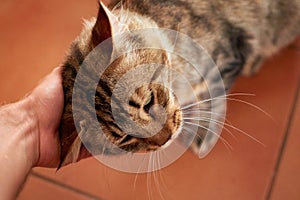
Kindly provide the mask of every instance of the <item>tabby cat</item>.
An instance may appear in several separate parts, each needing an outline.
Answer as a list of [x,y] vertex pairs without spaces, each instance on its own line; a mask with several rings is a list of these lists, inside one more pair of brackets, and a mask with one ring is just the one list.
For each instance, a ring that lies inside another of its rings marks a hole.
[[[78,135],[89,137],[91,142],[96,139],[99,153],[110,154],[118,154],[102,138],[94,139],[101,136],[93,135],[96,126],[100,126],[104,136],[109,142],[122,149],[131,152],[148,152],[164,148],[185,129],[185,114],[183,106],[189,107],[190,99],[189,93],[185,95],[186,105],[180,105],[177,98],[171,90],[155,82],[160,69],[151,65],[145,70],[139,71],[140,76],[150,76],[149,84],[143,85],[135,89],[126,103],[117,103],[118,116],[127,122],[126,117],[142,127],[159,125],[163,126],[156,133],[148,135],[139,129],[131,130],[131,134],[121,128],[113,115],[111,103],[113,99],[113,92],[119,80],[128,72],[135,69],[139,66],[151,63],[166,65],[181,72],[185,76],[192,80],[193,74],[184,64],[182,60],[171,55],[165,50],[152,49],[136,50],[118,57],[114,56],[122,46],[142,46],[147,43],[154,43],[161,46],[168,45],[173,45],[173,40],[159,31],[153,31],[150,35],[133,34],[132,31],[149,28],[162,28],[171,29],[187,35],[203,47],[217,65],[227,92],[238,75],[242,73],[246,75],[256,73],[263,60],[294,40],[300,32],[300,0],[244,0],[240,1],[230,0],[125,0],[121,1],[114,1],[106,8],[101,2],[97,18],[87,21],[84,30],[73,43],[64,65],[62,74],[65,105],[60,128],[61,152],[61,166],[77,160],[80,151],[84,148]],[[115,35],[127,32],[130,36],[123,40],[113,39],[106,43],[107,50],[104,54],[113,61],[100,77],[95,76],[95,70],[87,68],[90,72],[82,79],[84,83],[79,85],[80,91],[79,99],[72,99],[73,91],[76,77],[86,57],[100,44]],[[201,127],[193,141],[192,150],[199,155],[201,147],[206,145],[205,137],[221,130],[208,127],[208,121],[214,113],[210,112],[210,105],[203,103],[197,109],[205,111],[210,115],[199,123]],[[192,86],[199,102],[209,98],[207,84],[215,84],[213,79],[205,83],[203,79],[197,79]],[[96,108],[97,124],[90,124],[85,120],[90,118]],[[98,78],[98,83],[96,91],[89,87],[89,80]],[[82,111],[74,115],[73,103],[80,105]],[[175,45],[182,46],[187,45],[180,39]],[[184,46],[186,50],[193,53],[193,48]],[[74,117],[80,120],[74,122]],[[130,79],[135,80],[136,76]],[[162,111],[165,115],[161,116]],[[128,111],[128,115],[124,114]]]

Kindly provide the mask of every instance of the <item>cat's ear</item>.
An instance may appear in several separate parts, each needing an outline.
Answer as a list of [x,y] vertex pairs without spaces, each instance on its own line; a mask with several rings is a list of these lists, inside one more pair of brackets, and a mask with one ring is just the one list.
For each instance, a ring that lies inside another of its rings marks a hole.
[[105,40],[110,38],[112,37],[113,27],[112,28],[113,20],[113,16],[106,6],[101,2],[99,2],[99,9],[97,19],[92,31],[92,43],[93,47],[95,47]]

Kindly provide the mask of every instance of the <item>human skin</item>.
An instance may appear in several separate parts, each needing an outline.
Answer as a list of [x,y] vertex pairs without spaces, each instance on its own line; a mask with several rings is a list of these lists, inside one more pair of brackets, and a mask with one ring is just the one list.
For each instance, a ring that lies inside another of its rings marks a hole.
[[[43,167],[54,168],[58,166],[60,158],[60,146],[58,130],[64,105],[64,100],[61,76],[62,67],[57,67],[48,75],[29,93],[21,100],[17,102],[5,105],[0,107],[0,195],[0,199],[15,199],[22,187],[28,175],[33,167]],[[84,147],[82,148],[78,160],[91,156]],[[106,0],[101,1],[106,5],[117,1]]]
[[[61,83],[61,68],[55,68],[52,72],[41,81],[36,88],[29,93],[20,101],[0,107],[0,186],[0,199],[14,199],[17,195],[32,168],[37,166],[42,167],[57,167],[59,162],[59,143],[58,130],[64,102],[63,97],[63,91]],[[85,157],[82,153],[82,158]]]

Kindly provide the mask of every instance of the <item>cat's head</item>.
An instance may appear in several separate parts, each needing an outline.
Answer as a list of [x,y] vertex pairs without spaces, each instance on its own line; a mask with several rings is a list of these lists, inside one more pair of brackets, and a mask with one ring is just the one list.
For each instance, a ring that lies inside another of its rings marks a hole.
[[166,147],[180,132],[182,124],[182,112],[177,100],[172,92],[161,84],[151,83],[138,88],[132,93],[127,106],[128,106],[129,120],[125,119],[122,119],[122,113],[118,119],[118,113],[115,119],[121,121],[120,125],[123,131],[127,133],[125,137],[119,141],[116,141],[119,147],[128,151],[135,152],[145,152],[160,149]]
[[[128,11],[117,11],[115,16],[104,6],[100,4],[99,12],[97,18],[90,21],[86,22],[86,28],[82,33],[75,41],[72,46],[69,62],[75,62],[81,64],[91,51],[95,51],[101,43],[106,41],[107,46],[106,53],[110,60],[110,65],[106,67],[101,76],[99,82],[96,92],[95,103],[96,112],[101,129],[108,140],[116,146],[124,150],[131,152],[146,152],[160,149],[166,146],[177,136],[181,129],[182,125],[182,112],[178,101],[172,90],[164,84],[165,73],[162,72],[162,67],[170,65],[169,54],[162,48],[169,43],[158,30],[156,32],[157,25],[150,19]],[[146,35],[134,31],[134,30],[150,28]],[[154,43],[162,49],[146,48],[142,48]],[[127,48],[125,53],[120,53],[123,48]],[[106,149],[101,152],[110,152],[110,150]],[[117,17],[122,15],[122,19]],[[81,60],[77,59],[81,56]]]

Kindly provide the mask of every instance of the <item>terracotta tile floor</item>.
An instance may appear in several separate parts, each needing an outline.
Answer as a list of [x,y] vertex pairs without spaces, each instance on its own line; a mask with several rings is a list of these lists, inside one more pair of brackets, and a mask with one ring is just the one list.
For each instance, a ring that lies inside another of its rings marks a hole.
[[[55,199],[108,199],[112,200],[141,199],[160,199],[173,200],[187,199],[191,200],[206,199],[241,199],[245,200],[276,199],[300,200],[300,99],[299,95],[300,65],[300,39],[291,46],[285,49],[266,63],[259,74],[249,78],[241,77],[233,88],[232,93],[242,92],[256,94],[252,97],[237,97],[260,107],[271,115],[272,119],[263,113],[245,104],[232,101],[228,101],[228,120],[235,126],[250,134],[264,143],[265,147],[235,130],[231,130],[236,139],[224,131],[221,136],[230,143],[233,149],[229,151],[222,142],[218,142],[211,154],[201,161],[188,151],[178,160],[170,166],[160,171],[159,174],[139,175],[122,173],[108,168],[93,159],[88,159],[65,168],[56,173],[54,169],[34,169],[18,199],[20,200]],[[59,0],[46,1],[28,0],[24,1],[4,0],[0,5],[0,102],[10,102],[18,99],[36,85],[39,80],[62,61],[70,43],[80,31],[82,18],[88,18],[95,15],[97,10],[96,1],[72,0],[58,1]]]

